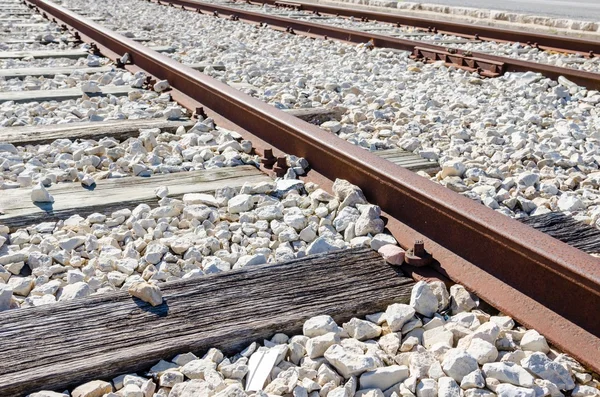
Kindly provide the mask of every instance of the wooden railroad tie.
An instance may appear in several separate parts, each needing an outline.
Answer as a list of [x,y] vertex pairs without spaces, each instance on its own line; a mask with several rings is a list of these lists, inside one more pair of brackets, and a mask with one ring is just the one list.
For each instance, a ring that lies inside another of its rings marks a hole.
[[3,191],[0,197],[0,206],[4,213],[0,218],[0,223],[12,229],[34,225],[42,220],[46,222],[64,219],[74,215],[86,216],[96,212],[108,214],[124,208],[131,208],[144,203],[154,207],[159,204],[154,190],[161,185],[169,188],[169,197],[179,198],[188,193],[210,193],[221,187],[241,188],[244,183],[255,183],[271,181],[271,178],[254,167],[246,166],[232,167],[157,175],[145,178],[136,176],[101,180],[97,182],[94,189],[83,189],[80,183],[57,183],[47,189],[55,198],[55,203],[32,203],[30,197],[31,189],[12,189]]
[[278,332],[290,334],[302,333],[302,324],[310,317],[326,314],[332,316],[339,324],[352,318],[383,310],[391,303],[408,303],[414,281],[401,275],[398,268],[387,265],[377,253],[370,249],[361,248],[307,257],[273,265],[266,264],[198,278],[163,283],[161,287],[165,303],[156,307],[129,296],[127,292],[121,291],[31,308],[0,312],[0,350],[4,353],[0,365],[0,396],[17,397],[42,389],[61,390],[95,379],[109,380],[118,374],[147,370],[161,359],[169,359],[178,354],[188,352],[202,354],[212,346],[230,354]]

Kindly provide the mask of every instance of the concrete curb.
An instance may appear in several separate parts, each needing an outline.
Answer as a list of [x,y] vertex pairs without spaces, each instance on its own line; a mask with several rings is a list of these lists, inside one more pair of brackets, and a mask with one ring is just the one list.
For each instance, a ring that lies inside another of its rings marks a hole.
[[351,4],[359,8],[369,9],[374,11],[400,13],[410,16],[449,20],[466,23],[471,23],[502,28],[512,28],[520,30],[532,30],[548,34],[553,34],[585,38],[600,38],[600,21],[586,21],[516,13],[497,10],[491,10],[466,7],[458,7],[424,3],[408,2],[393,0],[304,0],[311,2],[341,6],[345,4]]

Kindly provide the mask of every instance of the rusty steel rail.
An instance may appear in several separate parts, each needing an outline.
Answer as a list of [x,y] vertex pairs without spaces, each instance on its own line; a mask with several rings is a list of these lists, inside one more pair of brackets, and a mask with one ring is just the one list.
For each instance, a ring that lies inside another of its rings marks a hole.
[[341,7],[301,1],[269,0],[251,0],[249,4],[265,4],[279,7],[288,8],[345,17],[353,17],[361,19],[415,27],[425,29],[434,29],[441,33],[450,34],[467,38],[478,38],[479,40],[528,43],[543,50],[551,50],[573,52],[579,52],[583,54],[600,54],[600,40],[591,40],[519,30],[512,30],[479,25],[446,21],[435,19],[413,17],[389,12],[389,13],[353,8],[349,5]]
[[[343,28],[251,11],[238,9],[222,5],[205,3],[195,0],[157,0],[157,3],[164,5],[176,5],[190,9],[211,13],[216,16],[226,15],[235,19],[256,23],[261,23],[284,28],[293,32],[299,32],[356,43],[365,43],[370,42],[375,47],[382,47],[414,52],[416,47],[427,50],[434,54],[448,53],[450,59],[460,56],[460,61],[451,65],[458,67],[463,67],[468,70],[480,70],[481,74],[492,77],[505,72],[526,72],[531,71],[540,73],[549,78],[556,79],[560,76],[564,76],[570,80],[589,89],[600,89],[600,74],[586,71],[567,68],[511,58],[449,48],[423,42]],[[438,54],[433,58],[423,60],[432,61],[443,59]],[[466,63],[473,66],[464,67]]]
[[596,315],[600,303],[600,260],[561,242],[372,154],[335,136],[241,92],[47,0],[28,0],[32,4],[117,54],[129,53],[135,65],[160,78],[167,79],[173,87],[198,100],[232,122],[244,126],[246,130],[280,150],[306,158],[315,170],[331,180],[342,177],[361,187],[369,201],[379,205],[389,216],[388,227],[405,247],[412,244],[414,237],[424,237],[427,247],[439,262],[439,270],[526,326],[535,328],[546,336],[551,343],[571,354],[593,370],[600,373],[600,318]]

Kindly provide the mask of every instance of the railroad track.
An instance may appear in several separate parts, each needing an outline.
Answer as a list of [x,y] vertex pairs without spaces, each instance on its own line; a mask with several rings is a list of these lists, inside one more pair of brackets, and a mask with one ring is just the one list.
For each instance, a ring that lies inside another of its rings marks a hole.
[[[308,183],[334,192],[339,203],[350,192],[360,202],[360,190],[332,184],[339,177],[360,187],[369,202],[380,206],[387,229],[404,248],[412,248],[419,239],[436,260],[432,267],[401,266],[403,272],[418,279],[452,279],[525,327],[538,329],[554,347],[569,353],[593,371],[599,371],[600,325],[593,315],[600,302],[598,259],[433,183],[404,168],[368,152],[290,114],[273,108],[199,72],[197,67],[176,62],[168,56],[49,1],[35,0],[28,3],[78,34],[72,37],[87,43],[104,58],[121,62],[129,73],[144,72],[143,82],[148,89],[164,79],[171,85],[167,95],[137,92],[148,100],[162,98],[156,103],[142,103],[145,110],[153,106],[181,117],[195,113],[201,122],[152,120],[78,126],[44,128],[12,127],[0,131],[14,146],[59,142],[64,137],[98,140],[86,147],[91,155],[110,139],[117,141],[105,145],[110,149],[132,137],[154,149],[174,140],[188,128],[206,129],[214,143],[212,159],[233,151],[240,167],[228,168],[214,161],[208,169],[185,172],[165,160],[164,169],[145,166],[143,162],[130,165],[130,171],[110,169],[125,180],[98,180],[87,189],[67,183],[69,178],[50,180],[55,204],[29,205],[30,190],[15,189],[3,196],[1,223],[22,231],[10,239],[26,239],[22,229],[43,233],[59,227],[62,245],[81,243],[67,231],[78,224],[77,214],[101,223],[106,213],[114,228],[132,214],[122,208],[170,213],[177,204],[164,198],[157,204],[154,188],[167,185],[170,195],[189,200],[187,204],[214,204],[217,196],[201,194],[237,188],[256,194],[263,190],[281,196],[303,183],[291,178],[271,186],[273,173],[305,172],[301,156],[311,165],[303,185],[324,203],[336,200]],[[0,395],[23,395],[45,388],[59,390],[100,378],[108,380],[121,374],[148,370],[157,360],[166,359],[150,370],[159,384],[175,386],[178,367],[189,378],[202,378],[216,368],[235,379],[245,366],[260,380],[274,365],[254,367],[242,357],[252,357],[255,346],[235,357],[247,344],[283,332],[291,335],[302,331],[312,337],[329,330],[328,339],[341,336],[328,320],[314,325],[314,334],[307,319],[322,314],[331,315],[339,324],[350,319],[385,310],[390,330],[399,332],[408,318],[391,321],[409,306],[388,306],[394,303],[409,303],[410,288],[419,288],[420,294],[431,294],[430,289],[401,275],[371,250],[358,248],[296,259],[282,251],[279,265],[264,265],[221,273],[220,262],[205,264],[218,274],[178,282],[163,274],[165,303],[154,308],[119,291],[26,309],[10,310],[0,314],[0,345],[6,354],[0,369]],[[113,382],[133,392],[147,393],[153,383],[146,379],[117,377]],[[596,384],[573,362],[570,370],[578,375],[578,395],[593,395]],[[458,286],[451,290],[455,305],[450,314],[473,309],[471,297]],[[385,322],[375,315],[367,325],[372,336],[359,336],[351,324],[344,329],[359,339],[378,337]],[[113,386],[105,382],[94,382],[74,391],[72,395],[101,395]],[[215,349],[200,363],[184,352],[202,353],[215,346],[238,361],[223,364]],[[342,352],[334,347],[324,354],[337,371],[347,376]],[[523,339],[526,330],[512,327],[506,317],[499,318],[504,334]],[[281,367],[281,393],[291,392],[297,381],[286,384],[294,370]],[[441,369],[458,382],[465,375],[453,370],[453,358],[441,362]],[[421,394],[433,390],[434,381],[413,381]],[[238,394],[236,382],[217,384],[215,388]],[[354,358],[367,360],[357,374],[380,366],[359,354]],[[439,386],[457,393],[458,385],[446,378]],[[489,366],[484,368],[485,376],[507,382]],[[170,248],[185,253],[190,243],[182,240]],[[307,253],[332,250],[317,243]],[[487,314],[478,312],[472,317],[491,324]],[[24,260],[14,256],[9,264],[13,270]],[[150,170],[157,175],[145,179],[134,176]],[[433,313],[420,307],[421,318],[431,318]],[[257,153],[263,158],[261,170],[244,164],[259,164]],[[533,385],[526,379],[512,382],[529,388]],[[144,261],[155,262],[151,252],[145,251]],[[368,377],[360,377],[360,386],[371,385]],[[543,345],[540,338],[530,332],[528,338]],[[281,334],[270,343],[288,342]],[[72,180],[82,182],[88,179],[76,173]],[[334,375],[330,390],[341,384]],[[393,367],[395,380],[404,369]],[[357,387],[356,380],[350,380],[349,390]],[[374,243],[370,236],[359,245]],[[159,128],[161,133],[147,132],[150,128]],[[28,182],[21,178],[17,183],[22,187]],[[119,263],[120,269],[127,269],[128,263]],[[112,238],[128,239],[123,233]],[[159,250],[154,254],[174,256]],[[40,221],[60,221],[58,225]],[[381,242],[392,241],[380,235]]]
[[[561,76],[590,89],[599,89],[597,67],[590,71],[535,62],[518,55],[516,57],[502,56],[479,51],[480,47],[472,45],[483,40],[499,40],[511,43],[522,41],[542,51],[581,53],[593,59],[598,51],[597,43],[592,40],[562,38],[557,36],[514,32],[491,28],[481,28],[482,34],[472,33],[474,29],[479,31],[479,27],[456,24],[442,24],[439,28],[431,25],[430,20],[427,34],[419,30],[395,31],[394,26],[423,27],[423,21],[416,18],[405,18],[390,14],[343,9],[335,7],[298,2],[291,3],[271,1],[257,2],[253,4],[272,4],[277,11],[288,7],[299,11],[295,13],[276,11],[266,11],[256,6],[249,6],[242,2],[205,2],[194,0],[167,0],[158,3],[180,6],[188,9],[211,13],[245,21],[283,28],[294,33],[308,34],[358,43],[371,43],[372,46],[410,51],[417,58],[429,62],[439,61],[471,71],[478,71],[482,76],[495,77],[507,72],[523,72],[532,71],[541,73],[545,76],[556,79]],[[349,24],[340,20],[338,16],[348,16],[365,20],[392,23],[392,27],[380,24],[371,30],[362,28],[360,22]],[[451,35],[446,43],[431,36],[432,32]],[[419,36],[430,37],[431,41],[425,41]],[[460,38],[468,39],[466,43],[461,43]],[[322,16],[311,16],[311,12]],[[443,43],[437,46],[436,41]]]

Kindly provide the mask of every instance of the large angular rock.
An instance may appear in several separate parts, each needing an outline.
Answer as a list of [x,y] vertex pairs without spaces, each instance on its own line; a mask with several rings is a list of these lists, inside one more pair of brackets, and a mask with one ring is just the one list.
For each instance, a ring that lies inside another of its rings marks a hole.
[[425,378],[418,383],[416,387],[416,397],[438,397],[438,387],[437,383],[434,379]]
[[377,368],[377,361],[374,357],[361,354],[357,354],[346,350],[340,345],[333,345],[327,349],[324,356],[329,363],[346,379],[348,379],[352,376],[357,376],[367,371],[373,370]]
[[238,213],[250,211],[254,205],[253,200],[251,195],[247,194],[238,194],[229,200],[228,205],[228,211],[231,213]]
[[497,363],[487,363],[483,365],[482,370],[486,378],[494,378],[504,383],[509,383],[516,386],[527,387],[533,387],[534,383],[534,378],[522,367],[516,364],[508,362],[501,362]]
[[452,349],[447,352],[442,363],[443,371],[457,382],[461,382],[464,377],[479,368],[476,360],[464,350],[458,349]]
[[450,377],[442,377],[437,380],[438,384],[438,397],[461,397],[461,389],[454,379]]
[[13,291],[11,287],[5,284],[0,284],[0,311],[2,311],[10,309],[13,293]]
[[391,366],[380,368],[363,373],[360,377],[360,389],[367,389],[375,388],[385,390],[397,383],[403,382],[409,375],[409,370],[407,366],[399,365],[391,365]]
[[105,394],[113,391],[112,385],[108,382],[103,381],[99,380],[95,380],[84,384],[79,386],[72,391],[71,394],[72,397],[101,397]]
[[162,304],[163,300],[162,293],[160,289],[157,285],[145,282],[135,282],[129,286],[128,291],[130,295],[140,299],[143,301],[148,303],[153,306],[157,306]]
[[414,308],[409,305],[398,303],[394,303],[396,304],[389,305],[386,310],[386,320],[391,331],[396,332],[401,330],[403,325],[407,322],[414,316],[415,312]]
[[332,317],[328,315],[321,315],[310,318],[304,322],[303,327],[303,334],[306,336],[311,338],[329,333],[329,332],[340,333],[341,329],[336,323]]
[[564,366],[549,359],[544,353],[536,352],[521,360],[521,364],[525,369],[541,378],[549,381],[556,385],[560,390],[572,390],[576,385],[569,372]]
[[196,359],[198,360],[193,360],[185,364],[185,365],[178,370],[190,379],[204,379],[204,375],[205,371],[210,370],[216,370],[216,363],[209,359]]
[[549,348],[546,339],[535,330],[528,330],[523,336],[521,340],[520,345],[521,349],[525,351],[532,351],[536,352],[549,353]]
[[82,298],[91,295],[92,291],[88,284],[84,282],[76,282],[76,283],[64,286],[61,294],[59,300],[60,301]]
[[499,397],[535,397],[536,395],[535,390],[527,388],[519,387],[515,386],[511,384],[501,384],[496,387],[495,393]]
[[364,340],[372,339],[377,337],[381,334],[382,330],[378,325],[374,324],[369,321],[353,318],[348,322],[343,324],[343,329],[347,332],[350,337],[363,341]]
[[417,313],[421,314],[426,317],[431,317],[437,312],[438,306],[438,300],[436,296],[432,290],[427,283],[423,281],[420,281],[414,285],[411,291],[410,305],[414,308]]
[[477,303],[471,294],[462,286],[458,284],[454,284],[450,289],[451,301],[451,311],[453,315],[463,312],[467,312],[473,309],[477,306]]
[[333,332],[329,332],[329,333],[311,338],[306,343],[305,349],[309,357],[314,359],[315,358],[322,357],[327,349],[331,346],[335,344],[339,344],[341,342],[340,338],[337,334]]

